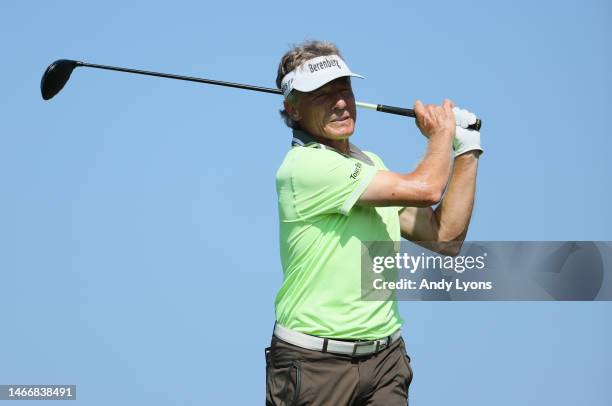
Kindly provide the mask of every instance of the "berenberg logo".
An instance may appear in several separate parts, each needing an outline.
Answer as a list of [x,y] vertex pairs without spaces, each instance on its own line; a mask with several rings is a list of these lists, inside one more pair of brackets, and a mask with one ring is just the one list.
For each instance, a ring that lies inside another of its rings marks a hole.
[[328,68],[336,66],[338,69],[342,69],[337,59],[327,59],[327,58],[323,61],[319,62],[315,64],[308,64],[311,73]]
[[355,179],[359,176],[360,173],[362,168],[362,164],[359,162],[358,161],[355,165],[355,169],[353,173],[350,176],[350,178]]

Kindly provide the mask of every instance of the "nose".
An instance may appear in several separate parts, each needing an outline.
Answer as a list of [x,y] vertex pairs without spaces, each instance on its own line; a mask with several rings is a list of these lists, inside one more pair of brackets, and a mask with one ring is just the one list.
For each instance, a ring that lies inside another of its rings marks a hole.
[[346,109],[348,105],[349,101],[352,97],[352,96],[351,92],[340,92],[337,97],[336,102],[334,106],[335,109]]

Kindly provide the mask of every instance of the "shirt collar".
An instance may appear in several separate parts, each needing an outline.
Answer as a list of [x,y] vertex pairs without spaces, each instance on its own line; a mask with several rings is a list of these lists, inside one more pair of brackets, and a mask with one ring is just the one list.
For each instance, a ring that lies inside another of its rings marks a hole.
[[303,147],[310,147],[310,146],[322,149],[328,149],[336,152],[346,157],[349,156],[361,161],[369,165],[374,166],[374,163],[371,158],[367,155],[355,145],[349,142],[349,155],[345,154],[332,147],[322,144],[317,141],[308,133],[300,129],[293,129],[293,136],[291,144],[292,147],[300,146]]

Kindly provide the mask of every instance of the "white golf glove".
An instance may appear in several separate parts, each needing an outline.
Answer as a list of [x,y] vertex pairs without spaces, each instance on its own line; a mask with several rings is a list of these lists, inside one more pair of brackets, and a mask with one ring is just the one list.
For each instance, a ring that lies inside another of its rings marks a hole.
[[456,130],[455,137],[453,141],[454,158],[469,151],[478,150],[482,155],[483,151],[480,144],[480,131],[466,129],[468,126],[476,122],[476,116],[467,110],[454,107],[453,111],[455,115],[456,125]]

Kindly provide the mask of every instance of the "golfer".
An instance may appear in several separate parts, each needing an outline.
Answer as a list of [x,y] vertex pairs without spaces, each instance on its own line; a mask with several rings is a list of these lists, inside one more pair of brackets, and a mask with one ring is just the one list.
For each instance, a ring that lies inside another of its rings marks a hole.
[[378,301],[361,301],[361,241],[399,241],[403,237],[445,254],[456,255],[466,235],[473,207],[478,159],[481,152],[479,132],[464,129],[475,120],[474,114],[454,107],[451,101],[445,100],[442,105],[424,105],[419,101],[415,101],[416,125],[428,141],[424,157],[412,172],[401,173],[390,171],[376,154],[363,151],[349,141],[355,130],[356,108],[350,77],[361,77],[351,71],[335,45],[326,42],[310,41],[294,47],[280,61],[276,83],[286,97],[281,115],[293,133],[291,146],[276,175],[280,228],[280,250],[284,279],[275,301],[276,320],[270,347],[266,348],[266,405],[406,405],[413,374],[400,329],[403,321],[399,314],[396,300]]

